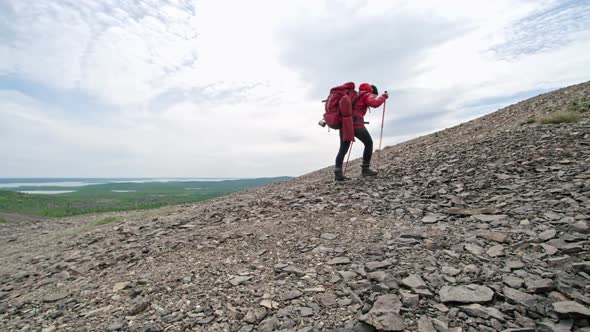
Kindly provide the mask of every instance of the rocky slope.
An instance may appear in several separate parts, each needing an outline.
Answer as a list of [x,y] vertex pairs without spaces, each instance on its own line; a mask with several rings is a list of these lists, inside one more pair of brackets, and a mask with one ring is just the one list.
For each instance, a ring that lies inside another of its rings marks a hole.
[[[456,127],[385,149],[376,156],[381,173],[376,179],[356,179],[344,184],[333,184],[330,167],[286,182],[268,185],[198,204],[116,214],[122,221],[96,226],[87,223],[105,216],[87,216],[51,221],[0,224],[0,331],[375,331],[590,331],[590,239],[590,122],[587,115],[579,123],[542,125],[526,120],[565,109],[572,99],[590,95],[590,83],[584,83],[528,100]],[[349,166],[355,177],[359,167],[356,160]]]

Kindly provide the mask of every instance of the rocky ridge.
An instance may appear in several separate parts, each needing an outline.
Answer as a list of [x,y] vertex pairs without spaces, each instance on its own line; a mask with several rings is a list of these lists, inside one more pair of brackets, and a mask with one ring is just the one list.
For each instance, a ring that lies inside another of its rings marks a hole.
[[[205,202],[150,211],[117,213],[124,221],[95,227],[86,226],[91,216],[0,225],[0,331],[14,331],[348,331],[590,331],[590,227],[590,122],[587,115],[579,123],[542,125],[525,120],[565,109],[574,98],[590,95],[590,83],[583,83],[524,101],[478,119],[380,151],[375,158],[381,174],[376,179],[358,179],[342,184],[333,183],[330,167],[289,181],[260,187]],[[349,172],[358,172],[359,161],[353,161]]]

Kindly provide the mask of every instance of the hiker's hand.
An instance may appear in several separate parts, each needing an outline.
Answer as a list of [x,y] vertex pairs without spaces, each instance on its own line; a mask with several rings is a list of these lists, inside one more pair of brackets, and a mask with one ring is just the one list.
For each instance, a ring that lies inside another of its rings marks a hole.
[[388,93],[389,92],[385,91],[382,96],[386,99],[388,99],[389,95],[388,97]]

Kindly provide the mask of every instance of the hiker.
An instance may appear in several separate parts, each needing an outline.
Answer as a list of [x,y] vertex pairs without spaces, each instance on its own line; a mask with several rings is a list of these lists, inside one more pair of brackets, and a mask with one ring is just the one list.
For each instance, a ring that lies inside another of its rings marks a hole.
[[340,145],[338,153],[336,157],[334,173],[336,181],[341,181],[349,179],[343,175],[342,166],[346,155],[349,149],[351,142],[353,142],[355,137],[359,139],[364,145],[363,159],[361,167],[361,176],[376,176],[378,172],[370,169],[370,163],[373,151],[373,142],[370,134],[365,127],[364,117],[369,107],[377,108],[383,104],[388,97],[387,91],[379,97],[377,88],[373,85],[366,83],[362,83],[359,87],[359,93],[357,98],[352,104],[352,117],[354,132],[354,137],[350,138],[343,134],[343,129],[339,130]]

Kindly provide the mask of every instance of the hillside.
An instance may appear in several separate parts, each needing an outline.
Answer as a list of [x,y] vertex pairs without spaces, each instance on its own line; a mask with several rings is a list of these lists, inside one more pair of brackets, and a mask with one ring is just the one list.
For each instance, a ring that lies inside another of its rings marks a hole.
[[[267,185],[196,204],[182,205],[154,210],[66,218],[51,222],[0,223],[0,331],[241,331],[417,331],[590,331],[590,226],[590,111],[581,114],[582,120],[575,123],[547,124],[531,121],[568,109],[573,102],[590,96],[590,82],[544,94],[452,128],[384,149],[375,158],[381,173],[376,179],[359,179],[336,185],[329,167],[289,181]],[[350,174],[357,178],[359,160],[349,164]]]

